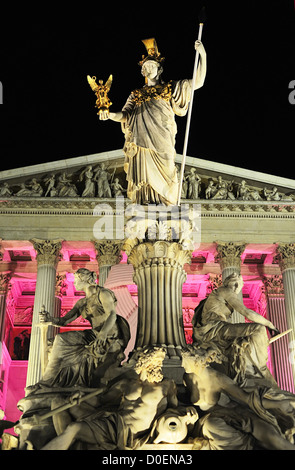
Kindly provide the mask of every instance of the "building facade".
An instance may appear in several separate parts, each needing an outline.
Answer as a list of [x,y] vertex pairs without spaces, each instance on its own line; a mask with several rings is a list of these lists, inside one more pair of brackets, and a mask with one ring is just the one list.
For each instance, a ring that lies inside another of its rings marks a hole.
[[[1,355],[0,406],[9,420],[17,420],[20,414],[16,406],[18,400],[24,396],[24,388],[37,382],[41,375],[39,315],[42,305],[54,316],[64,316],[83,294],[75,289],[73,282],[74,272],[82,267],[95,271],[100,284],[113,290],[118,300],[117,312],[128,320],[132,336],[126,352],[133,350],[140,307],[138,303],[138,288],[134,276],[134,267],[124,250],[125,229],[130,203],[127,199],[123,152],[119,150],[0,172],[0,299]],[[244,281],[243,302],[247,307],[270,319],[280,331],[295,327],[295,180],[188,157],[183,185],[182,206],[195,213],[197,219],[196,236],[190,263],[184,264],[185,276],[182,292],[182,308],[186,341],[190,344],[192,332],[191,320],[196,306],[233,271],[241,272]],[[295,335],[290,333],[269,346],[269,368],[282,389],[294,392],[295,362]],[[79,318],[59,331],[89,328],[87,320]],[[232,321],[246,321],[236,311]],[[180,164],[182,156],[176,155],[176,162]],[[50,334],[53,338],[57,332],[52,328]]]

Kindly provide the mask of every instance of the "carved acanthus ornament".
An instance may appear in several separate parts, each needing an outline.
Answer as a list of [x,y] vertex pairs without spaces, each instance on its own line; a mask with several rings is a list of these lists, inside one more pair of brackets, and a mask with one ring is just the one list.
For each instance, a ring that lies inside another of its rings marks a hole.
[[66,278],[66,274],[57,274],[56,277],[55,293],[55,297],[57,297],[61,298],[65,293],[67,286]]
[[239,242],[217,242],[217,254],[214,260],[219,263],[222,270],[226,268],[233,267],[240,271],[241,263],[241,256],[245,249],[247,243]]
[[38,266],[47,264],[48,265],[56,266],[58,262],[61,258],[61,254],[60,252],[62,245],[63,240],[59,239],[55,240],[44,240],[35,238],[30,240],[34,247],[37,253],[37,260]]
[[99,266],[99,267],[106,266],[112,266],[120,263],[122,257],[121,253],[123,242],[115,240],[102,240],[100,241],[94,241],[94,245],[97,252],[97,256],[96,256]]
[[[176,242],[162,241],[157,241],[153,242],[145,242],[134,246],[130,252],[128,260],[136,269],[147,264],[155,263],[157,264],[165,262],[175,266],[179,264],[182,268],[184,264],[191,262],[192,250],[184,250],[181,244]],[[126,250],[128,250],[127,246],[125,245]]]
[[264,284],[266,293],[268,296],[272,296],[276,295],[278,296],[282,296],[284,295],[284,291],[283,282],[282,276],[278,275],[274,275],[272,276],[265,276],[263,279]]
[[287,269],[295,269],[295,243],[279,243],[276,250],[277,254],[275,257],[275,262],[276,260],[279,264],[280,268],[282,272],[286,270]]
[[214,290],[222,286],[222,274],[219,274],[215,275],[209,274],[208,285],[207,283],[206,294],[208,295]]

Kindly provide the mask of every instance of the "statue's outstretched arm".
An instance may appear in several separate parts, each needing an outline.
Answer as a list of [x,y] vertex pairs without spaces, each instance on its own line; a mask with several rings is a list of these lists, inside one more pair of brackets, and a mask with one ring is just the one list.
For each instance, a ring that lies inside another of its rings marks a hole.
[[99,114],[99,119],[104,121],[107,120],[112,120],[116,122],[121,122],[119,123],[125,122],[127,117],[126,114],[121,111],[117,112],[110,112],[107,110],[104,111]]
[[226,300],[231,307],[245,317],[254,322],[263,325],[271,330],[273,330],[277,333],[279,332],[272,322],[265,318],[261,315],[252,310],[247,308],[243,303],[244,302],[240,301],[236,294],[233,292],[226,296]]
[[58,326],[63,326],[68,324],[75,320],[80,316],[80,311],[76,304],[67,314],[62,317],[58,318],[55,318],[51,317],[51,319],[50,319],[52,323]]

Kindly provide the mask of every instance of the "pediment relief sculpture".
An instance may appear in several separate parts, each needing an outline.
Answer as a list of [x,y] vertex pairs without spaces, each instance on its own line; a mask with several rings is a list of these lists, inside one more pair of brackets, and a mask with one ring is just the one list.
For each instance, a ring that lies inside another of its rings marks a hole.
[[[15,197],[19,199],[28,198],[96,198],[100,199],[126,196],[127,184],[123,172],[123,168],[117,167],[110,169],[107,163],[103,162],[97,165],[88,165],[78,170],[57,172],[26,180],[20,179],[12,182],[4,181],[0,182],[0,197],[5,198]],[[276,186],[265,185],[261,184],[256,186],[251,185],[244,179],[237,181],[229,176],[225,179],[222,175],[210,176],[203,174],[198,174],[196,168],[187,166],[184,174],[181,198],[188,200],[214,200],[267,201],[290,202],[295,201],[295,194],[290,190],[285,193],[280,191]]]

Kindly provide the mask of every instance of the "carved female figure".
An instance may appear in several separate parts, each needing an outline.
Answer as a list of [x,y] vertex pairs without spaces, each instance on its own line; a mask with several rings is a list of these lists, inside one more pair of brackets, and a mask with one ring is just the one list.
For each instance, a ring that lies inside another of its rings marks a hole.
[[[192,321],[193,325],[193,339],[195,343],[204,348],[212,347],[217,349],[223,357],[223,366],[228,369],[225,373],[239,383],[243,383],[247,375],[259,377],[267,379],[272,384],[276,384],[269,371],[266,365],[268,359],[267,348],[269,343],[265,327],[277,334],[279,333],[275,326],[268,320],[261,315],[245,307],[243,303],[239,300],[238,295],[243,285],[243,281],[242,276],[234,273],[225,279],[223,286],[213,291],[199,308],[197,307],[195,314]],[[242,323],[232,324],[230,321],[231,314],[235,310],[253,322],[254,323]]]
[[150,203],[172,205],[177,204],[178,186],[177,173],[174,160],[175,156],[175,139],[177,128],[175,121],[175,114],[182,117],[186,114],[191,94],[191,86],[195,89],[202,87],[205,79],[206,71],[206,53],[201,41],[196,41],[195,48],[200,52],[200,61],[196,81],[193,85],[192,80],[171,81],[165,84],[160,77],[163,71],[161,63],[165,60],[158,51],[156,40],[152,38],[143,41],[147,50],[147,56],[140,61],[141,71],[146,83],[144,88],[133,90],[121,112],[111,113],[107,111],[100,113],[100,120],[110,119],[122,123],[122,129],[125,135],[125,144],[124,148],[125,158],[124,168],[126,172],[128,184],[127,195],[132,201],[142,205]]
[[84,190],[82,194],[82,197],[89,197],[93,198],[95,195],[95,184],[93,178],[93,172],[92,167],[90,164],[80,175],[79,179],[81,182],[84,176],[85,178],[85,186]]
[[102,163],[99,168],[95,173],[94,179],[97,183],[97,191],[98,189],[97,197],[100,198],[111,198],[112,196],[109,181],[111,179],[111,175],[108,172],[104,163]]
[[63,318],[46,317],[53,325],[64,326],[81,316],[91,323],[92,328],[81,331],[71,331],[58,334],[55,338],[47,367],[41,381],[37,384],[37,388],[44,386],[48,387],[81,385],[88,386],[96,386],[107,369],[113,364],[118,365],[124,358],[124,351],[130,338],[129,323],[122,317],[116,314],[116,299],[113,292],[96,284],[96,273],[92,272],[87,269],[81,268],[75,274],[75,286],[77,290],[85,292],[86,297],[79,300],[71,310]]
[[191,168],[189,174],[185,177],[188,181],[188,199],[197,199],[199,198],[201,178],[199,176],[196,172],[195,168]]

